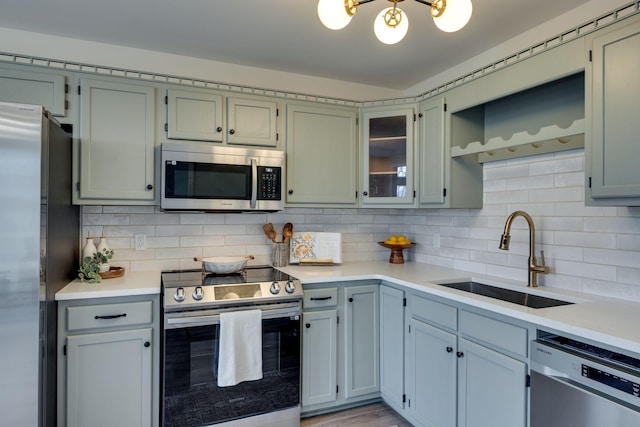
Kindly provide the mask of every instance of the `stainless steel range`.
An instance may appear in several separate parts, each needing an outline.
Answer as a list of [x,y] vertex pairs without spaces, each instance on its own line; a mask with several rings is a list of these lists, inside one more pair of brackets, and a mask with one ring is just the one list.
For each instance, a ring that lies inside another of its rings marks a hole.
[[[303,294],[300,281],[271,267],[249,267],[239,273],[224,275],[206,275],[200,270],[166,272],[162,274],[163,300],[163,425],[168,427],[223,426],[299,426],[300,404],[300,342],[301,310]],[[221,317],[227,313],[260,309],[262,321],[262,378],[222,387],[218,385],[220,359]]]

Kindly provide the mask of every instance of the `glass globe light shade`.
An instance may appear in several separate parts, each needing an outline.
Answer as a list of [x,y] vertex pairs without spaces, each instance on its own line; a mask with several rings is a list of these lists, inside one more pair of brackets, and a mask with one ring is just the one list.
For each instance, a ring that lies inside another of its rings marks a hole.
[[396,8],[396,12],[400,14],[401,18],[399,24],[395,27],[388,25],[385,21],[385,14],[393,10],[392,6],[381,11],[377,16],[374,22],[374,32],[379,41],[389,45],[397,43],[403,39],[407,33],[409,24],[407,16],[401,9]]
[[352,17],[347,12],[345,8],[345,0],[319,0],[317,8],[318,17],[326,28],[337,30],[344,28],[350,22]]
[[459,30],[467,24],[471,17],[473,8],[471,0],[446,0],[446,6],[442,15],[438,17],[433,17],[435,25],[441,30],[447,32],[454,32]]

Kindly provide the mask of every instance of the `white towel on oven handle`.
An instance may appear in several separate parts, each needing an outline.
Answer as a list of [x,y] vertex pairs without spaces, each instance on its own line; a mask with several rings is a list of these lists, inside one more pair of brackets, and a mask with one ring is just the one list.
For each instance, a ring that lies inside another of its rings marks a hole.
[[234,386],[241,382],[262,379],[263,375],[262,368],[262,310],[239,310],[231,312],[224,312],[220,314],[220,336],[217,383],[219,387]]

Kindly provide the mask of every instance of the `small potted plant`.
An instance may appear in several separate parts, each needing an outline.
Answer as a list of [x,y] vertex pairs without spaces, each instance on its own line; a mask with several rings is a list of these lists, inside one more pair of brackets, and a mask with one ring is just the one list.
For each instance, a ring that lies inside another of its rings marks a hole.
[[101,283],[102,278],[100,274],[102,265],[107,264],[113,256],[114,251],[109,249],[104,249],[101,251],[97,251],[91,256],[84,257],[80,267],[78,277],[82,282],[97,283]]

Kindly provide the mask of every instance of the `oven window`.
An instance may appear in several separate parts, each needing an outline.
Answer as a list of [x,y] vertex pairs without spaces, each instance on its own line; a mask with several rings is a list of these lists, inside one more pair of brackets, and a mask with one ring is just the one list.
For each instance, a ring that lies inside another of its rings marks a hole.
[[287,318],[263,320],[263,379],[255,381],[247,381],[231,387],[217,387],[217,372],[219,340],[219,325],[201,326],[182,329],[165,330],[163,425],[169,427],[189,427],[206,425],[293,407],[299,405],[300,363],[300,320],[291,319]]
[[186,162],[167,161],[165,165],[165,198],[218,199],[251,200],[251,167],[244,165],[213,164],[209,163]]

